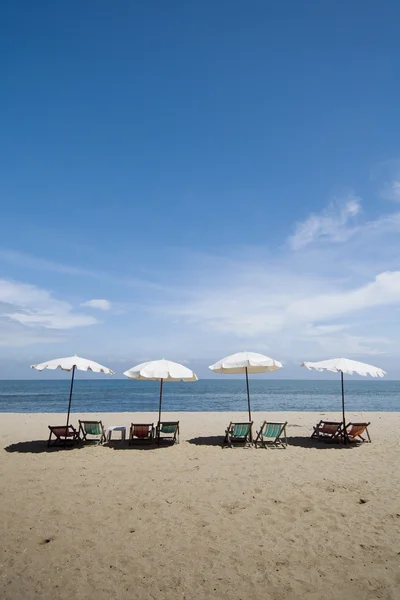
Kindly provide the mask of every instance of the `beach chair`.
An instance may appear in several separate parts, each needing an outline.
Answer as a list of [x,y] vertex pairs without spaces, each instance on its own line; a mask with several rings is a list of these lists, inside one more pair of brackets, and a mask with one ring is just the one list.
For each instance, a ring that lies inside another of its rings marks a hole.
[[135,442],[150,442],[150,443],[154,441],[154,423],[146,424],[131,423],[129,437],[129,444],[131,445]]
[[264,421],[257,435],[254,443],[257,448],[258,443],[265,448],[269,444],[273,446],[281,446],[286,449],[287,445],[287,439],[286,430],[287,422],[270,422]]
[[226,430],[225,435],[224,444],[228,444],[232,448],[234,443],[242,443],[244,446],[251,445],[252,441],[252,428],[253,422],[245,422],[237,423],[231,422]]
[[[367,442],[371,443],[371,439],[368,431],[368,427],[370,424],[370,422],[366,423],[350,423],[346,425],[346,435],[349,441],[356,442]],[[367,439],[364,438],[363,435],[365,432]]]
[[166,442],[179,443],[179,421],[177,422],[159,422],[157,425],[156,437],[157,436],[158,443],[162,442]]
[[83,421],[79,420],[79,434],[81,441],[89,441],[87,438],[88,435],[93,436],[100,436],[100,439],[96,440],[101,444],[106,441],[106,435],[104,427],[101,421],[86,421],[88,420]]
[[315,438],[319,440],[336,440],[340,441],[342,437],[342,429],[343,423],[341,422],[327,421],[321,420],[314,428],[311,438]]
[[[48,447],[52,446],[61,445],[66,445],[67,442],[76,443],[80,442],[79,432],[70,424],[67,428],[64,424],[63,426],[48,426],[50,433],[48,441]],[[54,437],[53,441],[52,439],[53,435]]]

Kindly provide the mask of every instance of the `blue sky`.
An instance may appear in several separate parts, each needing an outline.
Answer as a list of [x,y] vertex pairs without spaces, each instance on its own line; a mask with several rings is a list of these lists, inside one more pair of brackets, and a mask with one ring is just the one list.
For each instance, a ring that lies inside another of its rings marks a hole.
[[207,365],[225,355],[244,349],[263,352],[286,363],[281,376],[311,376],[296,366],[302,361],[344,355],[387,368],[389,377],[400,377],[400,144],[398,112],[400,101],[399,2],[354,2],[151,2],[145,3],[96,1],[42,2],[3,2],[0,9],[1,94],[0,99],[0,188],[2,211],[0,223],[0,377],[30,377],[27,364],[74,353],[103,362],[120,372],[142,360],[163,357],[187,362],[204,377]]

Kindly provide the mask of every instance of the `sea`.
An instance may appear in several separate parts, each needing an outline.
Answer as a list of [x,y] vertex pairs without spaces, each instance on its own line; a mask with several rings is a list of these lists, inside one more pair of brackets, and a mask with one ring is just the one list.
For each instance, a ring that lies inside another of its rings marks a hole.
[[[339,411],[341,407],[341,386],[339,376],[337,380],[280,380],[250,379],[251,406],[253,411],[313,411],[320,412]],[[150,412],[158,410],[159,394],[159,383],[151,381],[110,380],[94,379],[75,380],[71,412],[93,413],[106,412]],[[205,379],[190,383],[165,382],[163,392],[163,411],[206,411],[247,411],[246,380],[222,378],[218,379]],[[36,413],[55,412],[66,413],[69,395],[69,380],[54,380],[0,381],[0,412]],[[400,381],[370,380],[356,380],[348,378],[345,382],[346,409],[352,411],[400,411]]]

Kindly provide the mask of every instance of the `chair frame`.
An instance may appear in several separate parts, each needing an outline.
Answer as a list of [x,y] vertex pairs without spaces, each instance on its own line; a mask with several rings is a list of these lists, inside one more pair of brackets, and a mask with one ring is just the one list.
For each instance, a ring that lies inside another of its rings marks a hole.
[[[247,421],[245,422],[230,422],[228,427],[225,432],[224,445],[228,444],[232,448],[235,443],[243,443],[244,447],[252,445],[252,431],[253,421]],[[244,436],[232,436],[233,427],[238,425],[245,425],[249,426],[247,434]]]
[[[366,423],[367,422],[359,423],[353,423],[351,422],[346,425],[346,434],[345,434],[347,438],[351,443],[356,442],[354,443],[359,443],[360,441],[364,443],[371,443],[371,440],[370,435],[368,431],[368,427],[370,424],[370,422]],[[354,436],[350,436],[349,433],[348,429],[353,426],[362,426],[366,428],[361,432],[361,433]],[[365,433],[368,439],[364,439],[361,435]],[[342,436],[344,433],[343,427],[342,426]],[[356,438],[360,438],[361,439],[356,439]]]
[[[65,445],[69,442],[73,443],[79,443],[81,440],[78,432],[73,425],[69,424],[67,429],[66,425],[58,426],[48,426],[50,433],[47,446],[51,447],[59,445]],[[64,432],[68,429],[69,435],[58,435],[56,430],[61,430],[62,428]],[[52,441],[52,437],[54,435],[55,439]]]
[[[172,442],[172,444],[179,443],[179,438],[180,432],[179,421],[159,421],[156,426],[156,433],[157,443],[160,444],[160,442]],[[166,434],[161,437],[162,432],[161,432],[159,427],[163,425],[176,425],[175,430],[173,434]]]
[[[98,441],[99,444],[102,444],[106,442],[106,432],[101,420],[78,420],[79,424],[79,435],[82,442],[86,442],[93,441],[87,438],[88,435],[100,435],[100,439],[93,440],[94,441]],[[84,424],[100,425],[101,430],[101,434],[91,434],[85,431]]]
[[[336,440],[342,438],[343,422],[333,421],[329,421],[321,420],[317,425],[313,427],[314,431],[310,437],[319,440]],[[321,424],[327,425],[336,426],[336,430],[330,433],[321,432]]]
[[[154,443],[155,436],[155,432],[154,423],[131,423],[130,427],[129,436],[129,446],[136,443],[140,444],[141,443]],[[149,435],[145,437],[134,437],[134,429],[136,426],[147,427],[148,429]]]
[[[256,432],[257,434],[256,438],[254,442],[256,448],[260,443],[263,448],[268,448],[268,446],[283,447],[285,450],[287,446],[287,438],[286,427],[289,422],[274,422],[264,421],[261,426],[260,431]],[[280,425],[281,427],[279,432],[275,439],[271,438],[265,439],[263,433],[264,429],[266,425]]]

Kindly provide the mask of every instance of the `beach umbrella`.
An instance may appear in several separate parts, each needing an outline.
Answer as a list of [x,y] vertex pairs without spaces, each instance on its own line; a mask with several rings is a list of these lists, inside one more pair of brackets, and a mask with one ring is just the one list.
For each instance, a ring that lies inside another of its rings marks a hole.
[[162,399],[164,381],[181,381],[190,382],[197,381],[198,379],[195,373],[185,366],[175,362],[163,359],[162,360],[148,361],[131,368],[123,373],[126,376],[131,379],[160,381],[159,411],[158,422],[159,424],[161,421]]
[[224,358],[209,367],[209,369],[216,373],[225,374],[246,374],[246,382],[248,405],[249,422],[251,420],[251,409],[248,374],[271,372],[282,368],[282,364],[278,361],[261,354],[252,352],[240,352]]
[[380,377],[381,379],[386,374],[383,370],[377,367],[364,363],[344,358],[335,358],[317,362],[304,362],[301,366],[311,370],[313,369],[319,371],[328,371],[337,373],[341,373],[342,412],[344,434],[343,435],[344,441],[347,441],[347,437],[345,417],[345,405],[344,382],[344,374],[352,375],[354,373],[364,376]]
[[96,362],[79,357],[75,355],[75,356],[57,359],[52,360],[35,365],[30,366],[38,371],[42,371],[46,369],[53,370],[60,369],[68,372],[72,372],[69,399],[66,428],[68,428],[69,424],[70,412],[74,380],[75,372],[76,370],[83,371],[90,371],[98,373],[103,373],[112,375],[115,373],[110,369]]

